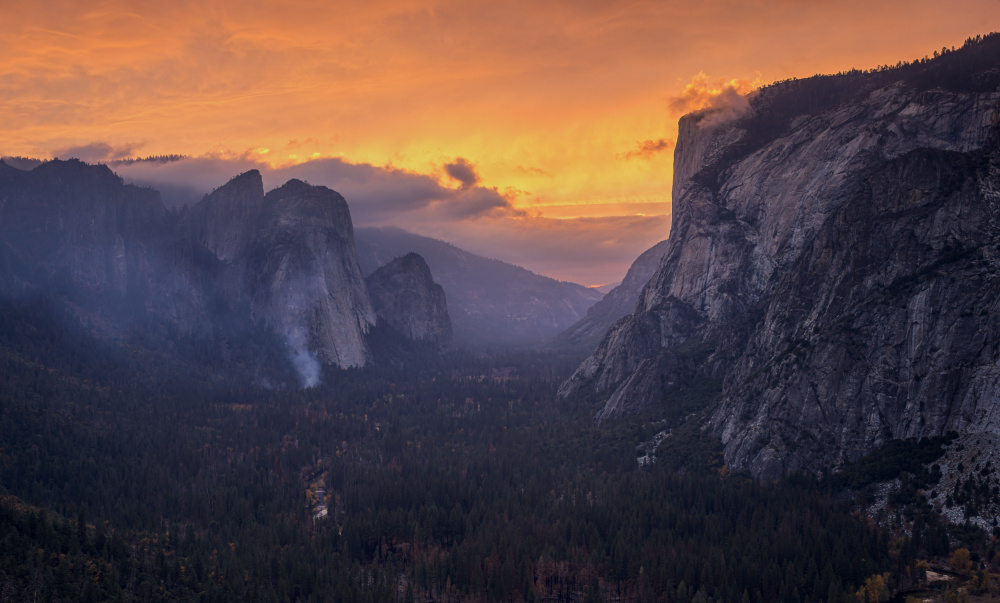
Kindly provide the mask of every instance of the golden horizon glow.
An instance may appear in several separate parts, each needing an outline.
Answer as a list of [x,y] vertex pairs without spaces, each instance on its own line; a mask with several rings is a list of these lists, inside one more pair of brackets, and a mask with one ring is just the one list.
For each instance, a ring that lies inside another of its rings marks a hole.
[[[464,186],[449,176],[445,167],[461,158],[474,168],[478,186],[494,189],[522,214],[552,220],[670,214],[673,147],[679,114],[704,106],[728,89],[742,94],[766,82],[918,58],[1000,27],[995,0],[967,0],[949,5],[923,0],[885,3],[709,0],[702,2],[433,2],[402,0],[369,3],[325,2],[130,1],[18,3],[2,0],[6,33],[0,41],[0,121],[3,133],[0,155],[50,157],[103,142],[108,157],[180,154],[199,158],[248,159],[279,169],[328,158],[427,175],[448,189]],[[655,231],[646,232],[623,257],[657,242]],[[614,281],[614,275],[594,275],[585,282]]]

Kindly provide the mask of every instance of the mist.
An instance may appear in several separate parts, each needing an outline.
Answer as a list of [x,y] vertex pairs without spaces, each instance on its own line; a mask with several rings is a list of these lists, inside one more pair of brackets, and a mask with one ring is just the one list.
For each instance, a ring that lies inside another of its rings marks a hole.
[[[656,214],[556,219],[536,215],[514,206],[511,200],[493,188],[476,185],[478,177],[471,162],[461,157],[446,166],[448,177],[461,183],[460,188],[449,188],[431,176],[334,158],[317,159],[287,167],[273,168],[247,155],[236,157],[196,157],[167,162],[138,162],[114,166],[126,181],[159,189],[168,208],[190,205],[237,174],[254,168],[260,171],[268,191],[293,178],[334,189],[346,198],[355,227],[395,227],[447,241],[476,254],[511,262],[548,277],[590,285],[621,280],[633,260],[647,248],[666,237],[669,230],[669,205],[665,200]],[[673,146],[671,141],[648,141],[640,149],[647,153],[664,152]]]
[[288,350],[288,357],[299,377],[301,386],[305,389],[316,387],[321,383],[321,364],[315,355],[307,347],[307,331],[301,324],[285,329],[283,334]]

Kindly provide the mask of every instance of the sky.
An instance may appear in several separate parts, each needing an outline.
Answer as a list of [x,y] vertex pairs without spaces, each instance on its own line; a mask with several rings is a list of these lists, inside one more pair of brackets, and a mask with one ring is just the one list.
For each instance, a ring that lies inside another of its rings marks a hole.
[[912,60],[961,43],[968,37],[1000,30],[1000,0],[816,1],[511,1],[505,2],[359,1],[61,1],[31,2],[0,0],[0,155],[108,162],[126,157],[179,154],[187,158],[166,164],[113,164],[125,180],[162,185],[167,203],[195,200],[246,168],[260,168],[270,188],[293,176],[332,187],[348,199],[355,226],[390,225],[447,240],[476,253],[509,261],[556,278],[592,286],[620,280],[634,257],[668,235],[673,152],[680,115],[776,80]]

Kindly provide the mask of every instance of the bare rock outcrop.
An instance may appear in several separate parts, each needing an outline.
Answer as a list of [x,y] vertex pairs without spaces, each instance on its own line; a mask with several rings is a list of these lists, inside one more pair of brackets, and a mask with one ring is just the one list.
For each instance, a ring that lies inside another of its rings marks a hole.
[[233,307],[246,307],[253,322],[270,328],[284,339],[290,356],[305,384],[318,382],[320,362],[345,368],[364,365],[371,357],[364,335],[376,320],[356,257],[350,212],[343,197],[328,188],[293,180],[265,194],[260,172],[252,170],[235,177],[184,213],[184,226],[190,237],[210,251],[224,266],[216,281]]
[[519,266],[473,254],[443,241],[418,235],[396,228],[369,228],[357,228],[356,237],[359,261],[365,274],[370,274],[393,259],[411,252],[418,253],[426,261],[434,276],[446,293],[455,342],[461,345],[484,347],[533,345],[558,334],[585,316],[589,308],[604,296],[599,291],[574,283],[560,281],[533,273]]
[[215,190],[184,213],[185,226],[192,236],[224,262],[233,262],[241,257],[257,234],[264,208],[264,189],[261,175],[258,170],[251,170],[235,177],[221,187]]

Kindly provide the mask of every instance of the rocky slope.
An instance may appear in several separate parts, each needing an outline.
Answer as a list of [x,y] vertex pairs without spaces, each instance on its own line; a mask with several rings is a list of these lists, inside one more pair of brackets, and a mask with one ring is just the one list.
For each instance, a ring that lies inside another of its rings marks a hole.
[[250,170],[234,178],[185,211],[184,216],[185,226],[191,235],[224,262],[232,262],[243,255],[256,235],[264,209],[264,190],[261,174],[256,170]]
[[388,325],[409,339],[442,345],[448,343],[452,334],[445,293],[442,287],[434,282],[430,269],[422,257],[415,253],[409,253],[391,261],[374,272],[365,279],[377,318],[386,320]]
[[356,232],[358,257],[364,273],[368,274],[395,258],[414,251],[425,259],[435,279],[446,292],[456,343],[479,346],[532,344],[556,335],[585,316],[588,309],[604,295],[578,284],[559,281],[533,273],[521,267],[469,253],[448,243],[395,228],[359,228]]
[[596,347],[606,332],[620,319],[632,313],[635,308],[644,286],[655,273],[666,251],[667,241],[663,240],[644,252],[633,262],[621,283],[610,291],[587,311],[587,315],[558,336],[555,341],[559,345]]
[[604,393],[608,400],[597,416],[602,420],[669,402],[671,368],[695,362],[704,376],[724,381],[721,400],[706,424],[725,444],[726,463],[766,478],[798,468],[815,470],[865,452],[891,437],[934,434],[990,417],[997,395],[995,333],[988,325],[989,299],[994,296],[992,223],[994,177],[986,167],[993,152],[987,141],[1000,93],[1000,38],[993,36],[940,58],[894,69],[785,82],[753,93],[744,114],[725,123],[709,112],[682,117],[675,159],[673,226],[663,263],[644,290],[635,312],[615,325],[559,393],[565,397],[583,389]]

